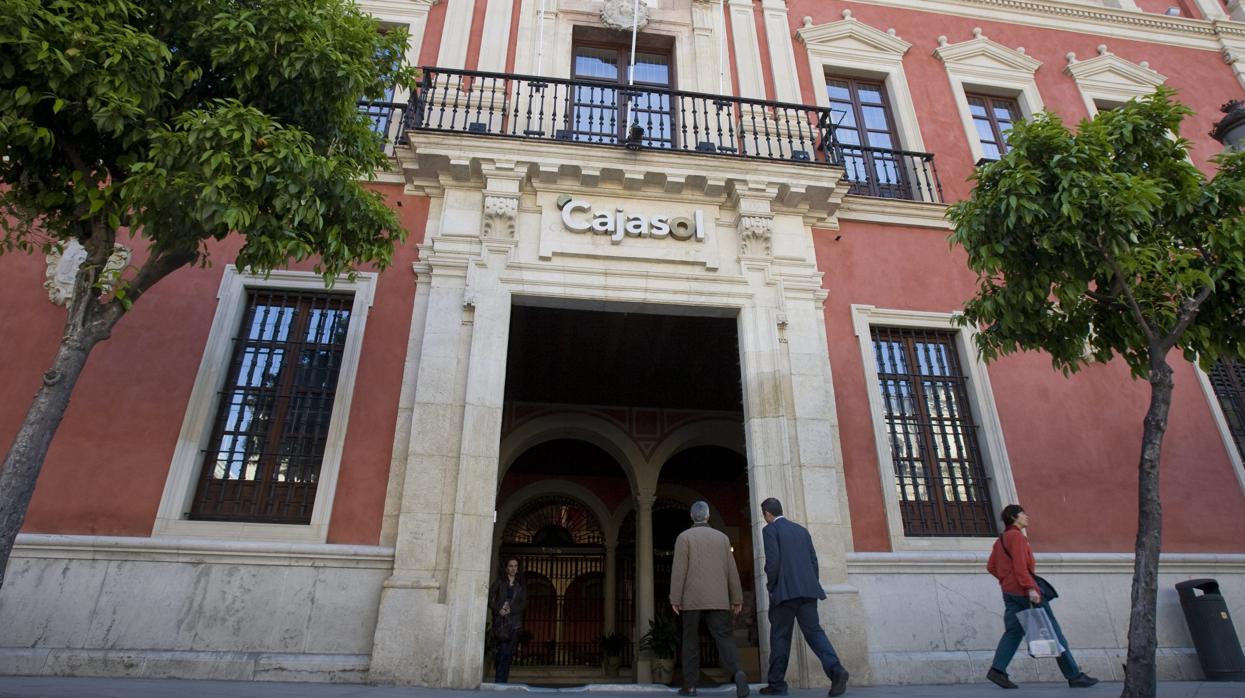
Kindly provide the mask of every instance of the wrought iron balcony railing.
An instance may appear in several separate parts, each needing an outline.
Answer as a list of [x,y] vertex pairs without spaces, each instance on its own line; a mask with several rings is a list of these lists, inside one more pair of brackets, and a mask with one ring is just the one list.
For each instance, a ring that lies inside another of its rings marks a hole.
[[360,100],[358,104],[358,110],[370,120],[372,131],[380,135],[385,145],[386,153],[392,156],[394,147],[405,143],[404,115],[408,104],[389,101],[378,101]]
[[845,178],[852,183],[849,193],[866,196],[929,202],[942,202],[942,189],[934,164],[932,154],[908,151],[864,147],[840,144],[838,148],[845,171]]
[[[464,133],[572,143],[596,144],[836,166],[844,167],[855,195],[941,202],[941,191],[931,154],[843,145],[835,139],[834,114],[830,108],[647,87],[628,87],[590,81],[426,67],[405,113],[403,131],[413,130]],[[383,119],[393,119],[406,105],[373,102],[360,104],[387,107]],[[390,134],[391,143],[405,143],[405,133]],[[377,129],[388,128],[389,123],[376,116]]]
[[461,132],[569,142],[599,144],[801,162],[837,163],[829,108],[643,87],[628,88],[608,83],[424,67],[422,80],[412,101],[407,124],[409,129]]

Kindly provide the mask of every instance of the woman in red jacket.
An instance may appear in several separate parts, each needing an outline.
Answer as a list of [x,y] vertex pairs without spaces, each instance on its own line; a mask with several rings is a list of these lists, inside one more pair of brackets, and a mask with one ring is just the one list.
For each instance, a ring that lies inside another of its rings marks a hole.
[[[1026,536],[1022,531],[1029,526],[1029,517],[1019,505],[1011,504],[1002,509],[1001,517],[1006,530],[995,543],[987,565],[988,571],[999,580],[1005,605],[1004,618],[1005,631],[999,642],[987,679],[1006,690],[1019,687],[1008,678],[1006,669],[1022,641],[1025,632],[1017,618],[1017,612],[1036,606],[1042,608],[1048,613],[1058,639],[1063,647],[1069,647],[1049,605],[1049,599],[1043,598],[1034,577],[1036,561]],[[1080,670],[1069,649],[1057,658],[1058,666],[1071,687],[1089,687],[1099,683],[1097,679],[1089,676]]]

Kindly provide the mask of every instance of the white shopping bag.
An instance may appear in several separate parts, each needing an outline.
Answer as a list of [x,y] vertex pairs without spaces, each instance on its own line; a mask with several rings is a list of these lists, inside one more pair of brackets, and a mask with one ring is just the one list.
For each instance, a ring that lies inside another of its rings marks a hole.
[[1029,656],[1037,658],[1057,657],[1067,650],[1058,640],[1050,617],[1043,607],[1036,607],[1017,612],[1017,617],[1024,630]]

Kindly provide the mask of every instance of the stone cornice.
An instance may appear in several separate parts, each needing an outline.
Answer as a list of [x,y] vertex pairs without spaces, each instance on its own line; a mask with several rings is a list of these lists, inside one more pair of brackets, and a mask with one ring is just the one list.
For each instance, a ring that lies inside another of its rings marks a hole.
[[[987,551],[973,552],[860,552],[847,554],[848,572],[854,574],[981,574],[989,555]],[[1038,568],[1044,573],[1087,573],[1091,574],[1114,573],[1132,575],[1135,557],[1130,553],[1037,553]],[[1245,574],[1245,554],[1205,553],[1165,553],[1160,556],[1159,569],[1161,573],[1207,576],[1226,573]]]
[[944,217],[948,206],[943,204],[848,195],[838,211],[837,219],[903,226],[951,230],[953,225]]
[[649,149],[634,152],[620,147],[517,139],[469,134],[410,132],[410,148],[401,148],[397,154],[411,186],[434,178],[445,187],[477,187],[482,185],[481,170],[496,163],[504,163],[523,174],[526,188],[539,189],[543,186],[573,186],[651,194],[667,198],[714,199],[728,201],[762,192],[775,208],[809,215],[821,220],[828,219],[838,207],[845,187],[839,186],[844,169],[827,165],[695,154]]
[[393,569],[394,548],[374,546],[193,539],[77,535],[19,534],[14,549],[14,558],[40,558],[161,562],[206,563]]
[[978,19],[1028,25],[1063,31],[1108,36],[1112,38],[1159,42],[1207,50],[1219,50],[1219,35],[1245,35],[1245,24],[1226,20],[1209,21],[1152,14],[1057,0],[848,0],[851,2],[970,17]]

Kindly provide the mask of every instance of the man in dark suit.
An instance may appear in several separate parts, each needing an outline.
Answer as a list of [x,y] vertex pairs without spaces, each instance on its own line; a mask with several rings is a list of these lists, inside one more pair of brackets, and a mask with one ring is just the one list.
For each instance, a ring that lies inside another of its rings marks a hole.
[[767,525],[762,530],[765,556],[765,570],[770,601],[768,616],[771,624],[770,645],[771,654],[767,686],[759,690],[763,695],[785,695],[787,691],[786,675],[794,626],[797,621],[806,641],[821,662],[826,675],[832,681],[828,696],[839,696],[845,693],[849,674],[840,661],[830,641],[820,625],[817,612],[817,602],[826,598],[819,580],[817,556],[808,529],[784,518],[781,502],[774,498],[768,498],[761,503],[762,513]]

